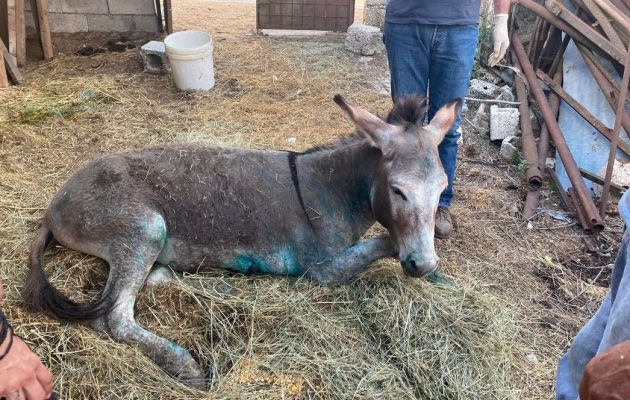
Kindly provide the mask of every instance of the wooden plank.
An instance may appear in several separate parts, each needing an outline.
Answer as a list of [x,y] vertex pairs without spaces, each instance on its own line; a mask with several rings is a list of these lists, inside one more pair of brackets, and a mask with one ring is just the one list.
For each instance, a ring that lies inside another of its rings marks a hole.
[[47,12],[46,0],[31,0],[32,8],[36,27],[41,44],[44,59],[47,60],[53,58],[53,51]]
[[17,65],[15,57],[9,53],[8,49],[4,43],[4,42],[0,41],[0,47],[1,47],[0,51],[2,51],[4,59],[4,64],[9,75],[15,84],[20,84],[23,80],[22,75]]
[[26,40],[25,17],[25,13],[24,0],[15,0],[16,24],[16,41],[17,45],[16,50],[16,55],[18,66],[24,66],[26,59]]
[[[4,52],[0,51],[0,88],[4,88],[8,87],[9,84],[5,66],[3,53]],[[3,47],[4,45],[1,39],[0,40],[1,46]]]
[[15,17],[16,13],[15,4],[15,0],[7,0],[7,12],[6,16],[7,18],[8,40],[7,45],[8,43],[8,49],[11,54],[15,56],[16,54],[16,34]]

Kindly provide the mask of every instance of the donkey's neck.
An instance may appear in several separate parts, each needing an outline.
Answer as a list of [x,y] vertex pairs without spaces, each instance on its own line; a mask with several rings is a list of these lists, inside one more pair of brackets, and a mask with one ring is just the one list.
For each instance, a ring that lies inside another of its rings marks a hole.
[[297,166],[300,180],[309,180],[300,184],[303,191],[308,185],[318,188],[327,192],[329,198],[339,201],[347,214],[352,225],[348,228],[353,230],[355,234],[362,235],[375,221],[371,206],[371,194],[378,168],[379,158],[379,150],[370,145],[366,140],[357,138],[347,143],[340,143],[335,146],[305,153],[299,156]]

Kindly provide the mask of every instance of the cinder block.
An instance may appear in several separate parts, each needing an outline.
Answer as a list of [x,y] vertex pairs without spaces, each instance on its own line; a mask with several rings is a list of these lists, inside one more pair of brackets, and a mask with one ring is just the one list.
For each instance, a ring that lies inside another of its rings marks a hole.
[[129,32],[133,30],[134,26],[134,21],[132,16],[128,15],[87,15],[87,23],[90,32]]
[[47,13],[51,32],[58,33],[62,32],[65,33],[69,33],[84,32],[88,31],[87,16],[80,14]]
[[134,29],[135,32],[158,32],[158,26],[157,19],[156,15],[134,15],[133,18],[135,28]]
[[493,104],[490,109],[490,140],[502,140],[510,136],[518,136],[519,132],[519,118],[520,114],[518,108],[501,108]]
[[100,14],[109,14],[107,0],[61,0],[61,5],[64,13],[77,13]]
[[[48,12],[50,13],[52,12],[61,13],[63,12],[62,5],[62,0],[48,0],[46,3],[47,7],[46,7]],[[30,14],[32,9],[31,6],[31,2],[29,1],[25,1],[24,3],[25,11],[26,11]]]
[[347,31],[345,45],[347,50],[358,54],[367,55],[372,55],[375,53],[379,39],[380,29],[376,27],[362,24],[354,23],[349,27]]
[[154,0],[107,0],[109,7],[109,12],[112,14],[135,14],[146,15],[155,14],[155,4]]
[[144,71],[148,73],[159,74],[167,74],[170,70],[170,65],[166,56],[166,52],[164,43],[159,41],[150,41],[141,47],[141,54],[143,61]]
[[471,79],[469,87],[469,92],[471,96],[485,98],[492,98],[500,92],[500,88],[492,83],[477,79]]

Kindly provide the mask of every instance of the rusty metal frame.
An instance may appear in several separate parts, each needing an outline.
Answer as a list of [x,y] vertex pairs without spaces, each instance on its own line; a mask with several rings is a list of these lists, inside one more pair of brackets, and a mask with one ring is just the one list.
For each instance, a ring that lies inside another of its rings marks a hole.
[[512,38],[512,42],[513,48],[529,84],[531,92],[539,106],[549,133],[554,143],[565,168],[570,181],[574,188],[586,215],[591,230],[600,232],[603,228],[603,222],[579,172],[577,165],[573,157],[555,118],[552,112],[549,104],[538,82],[531,64],[527,58],[524,48],[517,33],[513,33]]

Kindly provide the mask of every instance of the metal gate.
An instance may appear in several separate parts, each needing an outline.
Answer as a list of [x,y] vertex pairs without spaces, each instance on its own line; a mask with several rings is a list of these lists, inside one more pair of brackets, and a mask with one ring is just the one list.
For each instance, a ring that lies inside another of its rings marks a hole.
[[308,30],[345,31],[353,23],[355,0],[256,0],[256,11],[257,29],[275,29]]

